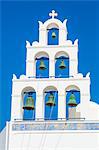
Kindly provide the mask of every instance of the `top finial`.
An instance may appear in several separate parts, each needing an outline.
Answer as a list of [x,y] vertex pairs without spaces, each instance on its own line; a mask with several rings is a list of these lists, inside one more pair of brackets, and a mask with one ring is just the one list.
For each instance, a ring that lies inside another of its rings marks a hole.
[[59,14],[55,13],[55,10],[51,10],[53,11],[50,13],[49,12],[49,16],[53,17],[51,18],[54,19],[54,17],[55,17]]

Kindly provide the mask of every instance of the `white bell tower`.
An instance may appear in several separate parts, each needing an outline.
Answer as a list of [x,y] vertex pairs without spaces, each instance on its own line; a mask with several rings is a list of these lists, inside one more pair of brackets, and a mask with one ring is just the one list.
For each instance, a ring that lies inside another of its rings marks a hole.
[[[79,149],[79,145],[77,142],[79,138],[80,141],[85,140],[81,135],[79,137],[78,134],[79,130],[89,129],[90,124],[89,124],[88,120],[99,120],[99,106],[90,101],[90,72],[85,77],[80,73],[78,71],[78,38],[73,42],[67,39],[67,18],[63,22],[57,19],[58,14],[53,10],[49,13],[50,19],[44,22],[39,21],[39,41],[34,41],[32,44],[28,41],[26,41],[26,75],[21,75],[18,79],[15,74],[13,77],[12,82],[11,121],[7,123],[7,150],[25,150],[30,149],[39,150],[42,146],[42,150],[49,149],[55,149],[57,142],[58,138],[64,133],[58,147],[61,149],[63,147],[64,150],[68,147],[68,141],[70,144],[72,133],[71,136],[66,134],[69,129],[68,133],[75,129],[75,139],[73,139],[72,144],[73,146],[75,142]],[[24,114],[33,111],[33,118],[29,119],[24,118]],[[46,143],[42,145],[42,136],[48,137]],[[98,128],[98,127],[95,121],[94,128],[91,124],[93,130]],[[93,115],[90,111],[94,111]],[[91,136],[87,135],[89,139]],[[94,140],[93,138],[88,141]],[[86,123],[89,125],[87,127]]]

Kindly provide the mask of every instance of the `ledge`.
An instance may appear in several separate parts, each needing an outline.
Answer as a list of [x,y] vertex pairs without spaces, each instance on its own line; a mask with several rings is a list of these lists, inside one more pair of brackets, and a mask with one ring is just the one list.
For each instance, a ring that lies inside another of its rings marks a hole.
[[78,49],[78,45],[73,45],[75,44],[71,45],[39,45],[35,46],[37,45],[33,46],[35,45],[25,47],[28,49],[37,48],[59,48],[72,47],[77,47]]
[[17,122],[12,122],[11,125],[12,131],[45,131],[43,130],[52,131],[58,131],[56,130],[63,131],[70,131],[68,130],[77,131],[87,131],[85,130],[90,131],[88,130],[94,131],[94,130],[99,132],[99,121],[97,122],[93,121],[95,122],[90,122],[90,123],[83,121],[85,122],[74,122],[60,121],[62,122],[56,121],[58,122],[54,121],[49,121],[51,122],[45,121],[40,122],[34,121],[30,121],[32,122],[26,121],[28,122],[24,121],[26,122],[22,121],[21,122],[17,121],[19,122],[15,121]]
[[84,78],[76,78],[72,77],[66,78],[56,78],[52,77],[48,78],[39,78],[29,77],[31,78],[26,77],[28,78],[17,79],[13,79],[14,82],[24,82],[37,81],[48,81],[46,82],[55,81],[57,82],[58,81],[62,82],[63,81],[69,81],[82,80],[80,81],[86,80],[90,80],[90,78],[82,77]]

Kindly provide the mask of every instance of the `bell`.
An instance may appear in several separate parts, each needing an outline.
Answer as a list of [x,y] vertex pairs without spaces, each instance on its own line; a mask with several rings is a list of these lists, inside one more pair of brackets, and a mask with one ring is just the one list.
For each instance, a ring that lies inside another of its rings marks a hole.
[[77,106],[77,102],[76,101],[75,95],[72,93],[70,96],[68,103],[68,105],[73,107]]
[[51,93],[48,98],[48,102],[47,100],[46,105],[52,107],[50,106],[55,106],[56,104],[55,105],[54,95]]
[[30,96],[26,99],[26,103],[23,107],[23,109],[28,110],[34,110],[35,109],[34,104],[34,98],[33,100],[32,96]]
[[61,60],[61,62],[59,66],[60,69],[65,69],[66,68],[66,64],[65,66],[64,60]]
[[40,64],[39,69],[41,70],[45,70],[46,68],[46,67],[43,60],[40,60]]
[[52,32],[52,38],[55,38],[56,36],[55,32]]

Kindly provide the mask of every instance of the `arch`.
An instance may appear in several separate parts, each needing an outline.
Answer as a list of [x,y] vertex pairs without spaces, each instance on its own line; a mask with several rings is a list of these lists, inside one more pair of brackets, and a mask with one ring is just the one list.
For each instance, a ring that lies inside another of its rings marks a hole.
[[[79,117],[80,114],[77,114],[76,110],[76,106],[80,103],[80,90],[79,86],[72,84],[74,85],[69,85],[65,88],[66,94],[66,117],[67,119],[71,118],[75,119],[76,118],[80,118],[80,115]],[[72,103],[72,101],[70,105],[69,101],[70,103],[70,97],[73,96],[74,96],[75,102]]]
[[[47,52],[41,51],[42,52],[38,52],[35,56],[35,74],[37,78],[48,78],[49,76],[49,54]],[[41,69],[40,70],[41,61],[41,59],[45,68]]]
[[50,19],[45,22],[44,25],[47,30],[47,27],[50,25],[56,24],[59,28],[64,28],[64,27],[63,23],[59,20],[54,18],[55,19]]
[[36,58],[45,57],[49,58],[49,54],[47,52],[43,51],[36,53],[34,57],[36,60]]
[[21,92],[22,97],[24,93],[25,92],[30,92],[31,90],[35,91],[35,89],[33,87],[29,86],[25,87],[24,87]]
[[67,91],[71,90],[76,89],[74,90],[80,91],[80,87],[79,87],[76,85],[73,84],[68,86],[65,88],[65,91],[69,90]]
[[[28,86],[24,88],[21,93],[22,99],[22,104],[23,116],[23,120],[28,120],[26,119],[31,120],[35,120],[35,112],[36,106],[35,108],[36,98],[36,92],[34,88],[30,86]],[[33,103],[31,105],[33,109],[34,110],[27,108],[29,109],[26,108],[27,104],[27,100],[30,96],[31,98]],[[31,92],[31,96],[30,94]]]
[[55,28],[59,29],[59,25],[55,23],[50,23],[49,25],[48,23],[47,29]]
[[69,57],[69,54],[66,52],[64,51],[60,51],[56,53],[55,58],[63,56],[65,57]]
[[[43,91],[44,106],[44,119],[47,120],[57,120],[58,114],[58,91],[56,87],[52,86],[47,86]],[[49,101],[51,100],[53,101],[52,102],[53,103],[48,103],[50,102],[52,101]],[[51,95],[52,97],[52,99],[49,99],[51,98],[50,97]]]
[[58,91],[56,87],[52,85],[48,86],[44,88],[43,93],[46,91],[50,91],[51,90],[56,91],[54,90]]
[[64,52],[65,51],[61,51],[57,53],[56,53],[55,57],[54,61],[55,59],[55,77],[57,78],[61,77],[59,78],[68,78],[69,76],[69,57],[68,53]]

